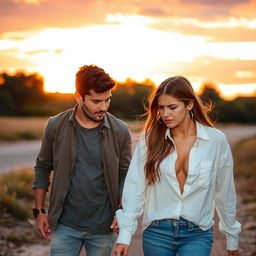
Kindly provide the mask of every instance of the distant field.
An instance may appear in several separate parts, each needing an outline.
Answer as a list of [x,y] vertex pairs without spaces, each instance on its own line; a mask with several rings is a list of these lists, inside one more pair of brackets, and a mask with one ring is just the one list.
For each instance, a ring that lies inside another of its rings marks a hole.
[[[40,118],[36,117],[30,118],[8,117],[0,117],[0,140],[5,141],[29,140],[36,139],[40,139],[42,136],[43,132],[47,119],[48,118]],[[133,121],[125,121],[128,125],[131,131],[133,132],[137,132],[141,131],[142,127],[143,124],[141,122]]]
[[38,139],[42,137],[44,127],[46,123],[47,119],[48,118],[27,118],[7,117],[0,117],[0,140],[14,141],[19,140],[34,139]]

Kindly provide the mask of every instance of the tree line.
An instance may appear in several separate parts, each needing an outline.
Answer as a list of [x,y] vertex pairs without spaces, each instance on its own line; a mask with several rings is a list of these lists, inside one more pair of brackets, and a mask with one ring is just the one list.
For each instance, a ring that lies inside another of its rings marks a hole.
[[[66,109],[74,106],[75,102],[73,94],[47,93],[43,91],[43,79],[40,75],[36,73],[28,75],[22,72],[18,72],[13,75],[5,73],[0,74],[0,115],[5,116],[48,116],[56,114]],[[147,100],[150,94],[155,87],[154,83],[147,79],[143,82],[137,82],[128,78],[125,82],[117,84],[113,91],[113,96],[109,112],[124,120],[134,120],[142,117],[147,106]],[[256,97],[240,97],[230,101],[223,99],[216,88],[213,84],[206,83],[202,85],[202,91],[199,95],[204,102],[211,101],[214,105],[214,109],[211,115],[214,120],[218,122],[256,123]]]

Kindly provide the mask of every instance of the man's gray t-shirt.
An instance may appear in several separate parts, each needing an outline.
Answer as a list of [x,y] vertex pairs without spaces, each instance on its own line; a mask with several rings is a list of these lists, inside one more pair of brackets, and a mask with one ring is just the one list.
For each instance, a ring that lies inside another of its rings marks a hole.
[[110,226],[113,219],[113,212],[106,186],[104,176],[102,155],[100,126],[91,129],[87,129],[83,127],[76,121],[77,143],[77,152],[75,168],[72,174],[72,179],[70,188],[65,201],[63,212],[59,221],[62,224],[77,230],[93,233],[106,233],[111,232]]

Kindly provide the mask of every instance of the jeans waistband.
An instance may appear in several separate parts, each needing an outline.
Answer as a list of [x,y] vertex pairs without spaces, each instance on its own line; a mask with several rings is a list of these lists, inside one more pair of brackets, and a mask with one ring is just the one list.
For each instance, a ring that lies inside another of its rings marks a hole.
[[199,226],[181,217],[179,218],[181,219],[162,219],[157,221],[162,222],[170,224],[181,225],[187,226],[189,228],[194,228]]

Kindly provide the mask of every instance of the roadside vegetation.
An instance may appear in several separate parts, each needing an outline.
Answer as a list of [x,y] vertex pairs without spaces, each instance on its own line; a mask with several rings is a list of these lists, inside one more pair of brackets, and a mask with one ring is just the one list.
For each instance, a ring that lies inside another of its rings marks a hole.
[[31,188],[32,180],[32,174],[31,170],[23,170],[19,172],[11,172],[7,174],[0,176],[0,212],[1,220],[5,216],[7,216],[9,220],[14,219],[14,220],[23,221],[28,219],[31,215],[29,209],[31,209],[31,202],[33,199],[33,192]]
[[235,176],[241,181],[238,185],[239,190],[242,194],[243,201],[246,203],[255,203],[255,207],[252,209],[252,213],[256,221],[256,185],[255,187],[256,181],[256,136],[250,138],[239,141],[235,146],[233,150],[234,158],[234,164]]
[[0,175],[0,251],[0,255],[12,255],[13,250],[25,243],[30,243],[30,244],[39,242],[39,236],[35,229],[35,226],[31,211],[33,207],[33,191],[31,187],[32,182],[33,178],[33,174],[32,169],[26,169],[15,172],[12,172],[5,174]]
[[16,117],[0,117],[0,140],[4,141],[8,141],[29,140],[40,139],[42,136],[43,132],[47,119],[48,118],[32,117],[34,118]]
[[[41,139],[43,134],[43,131],[45,127],[47,121],[47,117],[0,117],[0,141],[9,141],[30,140]],[[128,120],[130,121],[125,121],[128,125],[131,131],[135,133],[140,132],[143,126],[143,122],[141,121],[132,121]]]

